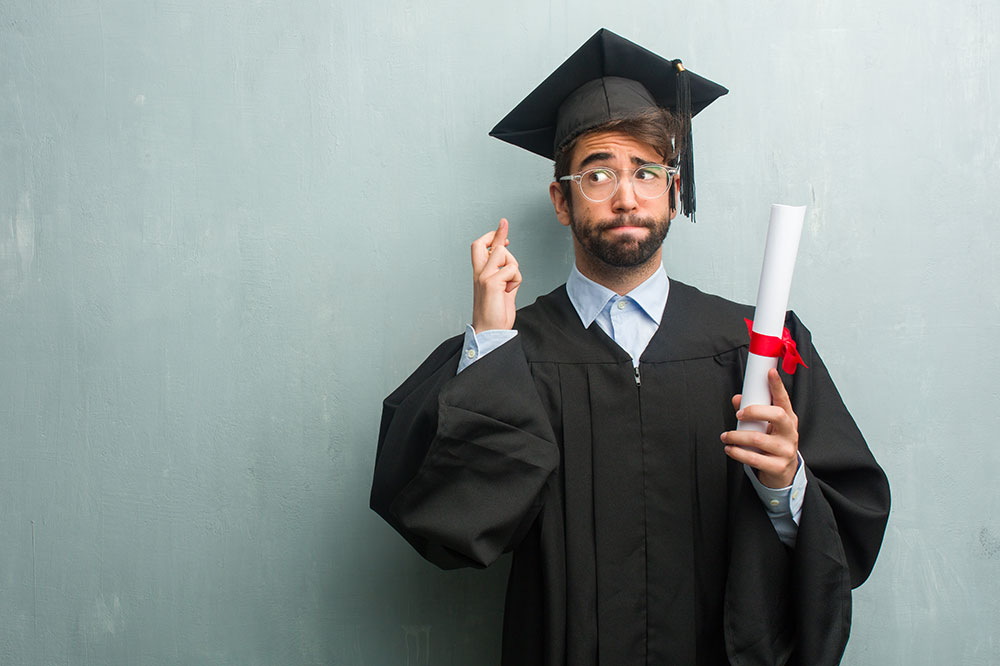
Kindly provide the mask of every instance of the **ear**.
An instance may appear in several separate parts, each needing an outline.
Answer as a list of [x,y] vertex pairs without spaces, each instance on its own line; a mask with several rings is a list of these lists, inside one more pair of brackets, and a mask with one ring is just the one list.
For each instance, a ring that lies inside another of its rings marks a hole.
[[669,219],[671,221],[675,219],[679,211],[679,200],[680,178],[679,174],[675,174],[668,194],[670,202]]
[[558,221],[564,226],[569,226],[571,218],[568,201],[564,195],[560,182],[552,181],[549,188],[549,192]]

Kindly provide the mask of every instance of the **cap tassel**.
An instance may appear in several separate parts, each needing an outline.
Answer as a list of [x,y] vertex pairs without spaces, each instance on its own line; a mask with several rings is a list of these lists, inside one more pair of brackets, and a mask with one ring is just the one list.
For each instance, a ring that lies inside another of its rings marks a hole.
[[672,61],[677,71],[676,80],[676,109],[681,121],[681,148],[678,158],[678,166],[680,170],[680,189],[681,211],[695,223],[695,182],[694,177],[691,108],[690,75],[679,59]]

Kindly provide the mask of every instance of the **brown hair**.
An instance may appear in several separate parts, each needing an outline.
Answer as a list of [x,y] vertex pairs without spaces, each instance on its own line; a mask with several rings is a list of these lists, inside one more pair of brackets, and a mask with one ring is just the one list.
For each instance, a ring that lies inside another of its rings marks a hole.
[[[681,123],[679,117],[665,109],[654,107],[635,112],[625,117],[611,120],[567,138],[555,152],[554,175],[555,180],[569,174],[573,149],[580,138],[599,132],[621,132],[650,145],[661,155],[668,164],[674,161],[681,149]],[[568,203],[572,209],[571,181],[561,181],[560,186]]]

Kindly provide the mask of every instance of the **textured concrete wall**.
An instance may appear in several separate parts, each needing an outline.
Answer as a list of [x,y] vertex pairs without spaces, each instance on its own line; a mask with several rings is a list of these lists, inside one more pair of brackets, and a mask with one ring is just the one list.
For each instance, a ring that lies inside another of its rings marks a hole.
[[732,92],[696,119],[699,223],[675,223],[665,254],[669,273],[727,297],[753,301],[770,202],[810,205],[790,303],[810,326],[847,402],[893,482],[894,510],[883,552],[872,579],[858,592],[848,664],[988,664],[1000,662],[1000,501],[997,494],[998,258],[1000,6],[992,0],[649,3],[521,0],[500,4],[281,0],[59,1],[0,0],[0,625],[0,664],[475,664],[496,662],[504,570],[440,573],[424,563],[366,507],[380,401],[441,338],[459,331],[470,314],[467,244],[506,215],[525,278],[523,304],[564,280],[571,254],[565,230],[552,217],[546,193],[550,164],[485,136],[492,124],[597,28],[605,26],[728,86]]

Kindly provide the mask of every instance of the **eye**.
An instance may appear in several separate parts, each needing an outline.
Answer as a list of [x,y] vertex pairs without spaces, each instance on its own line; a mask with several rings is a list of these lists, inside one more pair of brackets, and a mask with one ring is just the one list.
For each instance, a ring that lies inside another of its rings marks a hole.
[[606,184],[612,181],[615,177],[613,172],[607,169],[601,168],[598,168],[587,171],[584,175],[584,179],[589,183],[595,185],[599,185]]
[[666,170],[662,167],[651,165],[647,165],[636,170],[635,175],[635,180],[645,182],[655,182],[664,179],[666,176]]

